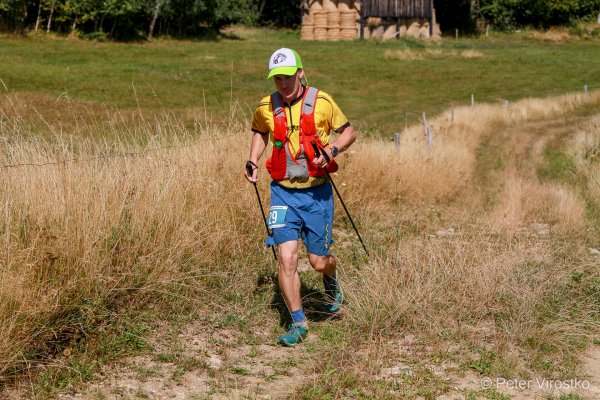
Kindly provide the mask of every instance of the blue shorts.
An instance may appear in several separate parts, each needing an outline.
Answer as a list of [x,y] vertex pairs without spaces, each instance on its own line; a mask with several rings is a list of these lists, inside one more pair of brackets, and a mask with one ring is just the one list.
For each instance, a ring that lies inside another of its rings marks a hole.
[[332,232],[334,205],[332,187],[329,182],[316,187],[303,189],[291,189],[283,187],[272,181],[271,185],[271,206],[267,222],[272,231],[272,235],[267,238],[265,245],[269,246],[278,245],[285,242],[298,240],[300,236],[306,248],[309,253],[321,256],[329,255],[329,247],[333,243]]

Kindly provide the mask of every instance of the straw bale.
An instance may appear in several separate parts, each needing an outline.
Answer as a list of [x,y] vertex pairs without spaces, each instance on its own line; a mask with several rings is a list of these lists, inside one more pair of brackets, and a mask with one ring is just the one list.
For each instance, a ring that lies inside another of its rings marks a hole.
[[370,30],[369,26],[364,26],[363,31],[363,38],[366,39],[370,39]]
[[429,23],[427,22],[423,24],[419,30],[419,37],[422,38],[430,38]]
[[340,39],[345,40],[353,40],[357,38],[357,35],[358,31],[355,27],[353,28],[341,28],[340,33]]
[[414,38],[418,39],[420,35],[420,24],[417,22],[413,22],[409,27],[407,30],[406,35],[407,37]]
[[383,35],[383,39],[386,40],[395,38],[397,35],[397,29],[395,23],[387,26],[385,28]]
[[320,1],[313,1],[310,5],[310,12],[313,13],[316,11],[320,11],[324,8],[323,7]]
[[333,10],[337,10],[337,6],[336,3],[331,0],[323,0],[322,5],[324,10],[328,11]]
[[325,27],[319,27],[315,26],[314,29],[313,34],[314,36],[314,40],[322,41],[327,40],[327,28]]
[[331,41],[336,41],[340,39],[340,27],[338,26],[332,27],[330,26],[327,30],[327,39]]
[[351,1],[349,0],[339,0],[338,5],[338,10],[341,12],[346,12],[351,10]]
[[355,26],[357,18],[356,19],[356,14],[353,10],[348,12],[344,12],[340,13],[340,26],[349,28]]
[[384,26],[382,25],[380,25],[373,28],[372,29],[370,34],[370,38],[373,39],[383,39],[384,31]]
[[324,12],[320,11],[313,14],[313,23],[315,27],[327,27],[327,14]]
[[368,25],[370,27],[376,27],[381,25],[382,21],[383,20],[379,17],[368,17],[366,25]]
[[300,32],[300,36],[301,40],[314,40],[314,28],[311,24],[310,26],[303,25],[301,28]]
[[400,25],[399,30],[399,37],[403,38],[407,36],[407,29],[406,25]]
[[327,22],[328,26],[332,27],[335,26],[339,26],[340,22],[340,15],[337,9],[333,10],[331,10],[327,12]]

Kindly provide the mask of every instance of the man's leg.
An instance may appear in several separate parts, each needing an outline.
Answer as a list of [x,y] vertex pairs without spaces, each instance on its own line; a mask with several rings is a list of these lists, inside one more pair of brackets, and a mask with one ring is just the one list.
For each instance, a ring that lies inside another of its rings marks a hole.
[[278,282],[287,307],[292,317],[293,322],[288,332],[278,338],[278,342],[283,345],[291,347],[299,343],[308,333],[307,323],[302,306],[301,297],[301,284],[299,275],[297,270],[298,254],[298,240],[285,242],[279,245],[279,259]]
[[337,280],[336,267],[336,258],[330,255],[322,256],[309,253],[309,261],[315,271],[323,274],[323,282],[326,294],[329,302],[325,306],[325,311],[331,313],[337,313],[340,309],[341,305],[344,301],[342,293]]
[[297,270],[298,258],[298,241],[288,241],[279,245],[279,256],[278,282],[288,309],[292,312],[301,308],[302,307],[300,291],[301,285],[300,278]]
[[331,256],[332,255],[321,256],[309,253],[309,261],[314,270],[317,272],[323,273],[327,276],[334,276],[336,269],[336,261],[335,257]]

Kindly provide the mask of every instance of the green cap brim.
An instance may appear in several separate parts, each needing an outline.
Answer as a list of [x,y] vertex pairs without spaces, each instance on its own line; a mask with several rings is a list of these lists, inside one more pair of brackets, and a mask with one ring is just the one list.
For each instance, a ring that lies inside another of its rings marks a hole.
[[285,66],[281,66],[283,67],[278,67],[271,70],[267,78],[268,79],[269,79],[276,75],[283,75],[290,76],[294,75],[297,71],[299,67]]

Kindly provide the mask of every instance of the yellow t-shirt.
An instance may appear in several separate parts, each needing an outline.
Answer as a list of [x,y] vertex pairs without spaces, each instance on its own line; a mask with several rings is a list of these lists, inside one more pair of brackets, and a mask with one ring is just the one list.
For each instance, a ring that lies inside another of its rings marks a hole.
[[[319,90],[317,97],[314,114],[316,127],[321,141],[323,145],[328,145],[331,131],[341,132],[349,123],[346,117],[329,94]],[[271,101],[270,96],[266,96],[260,102],[254,114],[251,131],[265,135],[269,133],[271,144],[273,144],[274,138],[274,125]],[[290,105],[284,103],[285,112],[287,117],[289,147],[292,154],[296,157],[300,150],[299,131],[302,97],[302,95]],[[290,188],[304,188],[317,186],[322,184],[326,181],[326,177],[309,177],[305,180],[295,180],[291,183],[289,180],[277,181],[280,185]]]

